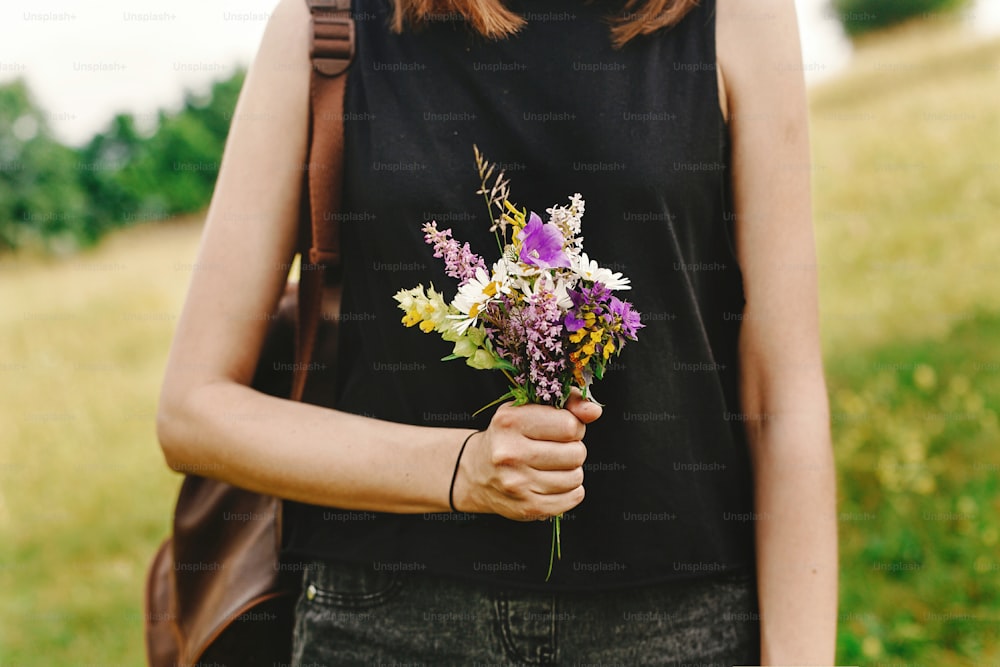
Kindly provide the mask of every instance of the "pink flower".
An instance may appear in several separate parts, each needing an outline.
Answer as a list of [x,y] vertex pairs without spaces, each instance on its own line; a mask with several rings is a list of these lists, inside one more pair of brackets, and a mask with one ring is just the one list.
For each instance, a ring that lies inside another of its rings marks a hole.
[[434,247],[434,258],[444,258],[446,274],[451,277],[458,279],[460,287],[475,277],[478,269],[486,270],[486,265],[483,259],[471,251],[469,244],[460,245],[458,241],[453,238],[451,229],[440,231],[437,228],[435,221],[424,224],[422,228],[425,233],[425,241]]

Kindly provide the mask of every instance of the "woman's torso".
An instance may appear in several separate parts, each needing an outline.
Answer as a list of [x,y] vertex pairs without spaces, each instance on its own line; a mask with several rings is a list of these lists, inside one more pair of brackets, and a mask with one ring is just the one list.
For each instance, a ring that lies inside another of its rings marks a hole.
[[676,28],[632,41],[620,52],[611,48],[605,17],[616,5],[565,0],[512,0],[507,5],[529,21],[517,37],[490,43],[451,17],[439,16],[423,29],[396,35],[387,28],[390,0],[355,1],[357,55],[348,78],[345,100],[345,181],[340,226],[345,260],[337,409],[387,420],[432,426],[485,428],[492,410],[472,419],[472,413],[507,390],[502,374],[437,361],[451,350],[440,338],[402,327],[393,296],[397,290],[431,282],[451,299],[456,287],[423,239],[421,223],[433,219],[492,262],[497,251],[473,161],[473,143],[508,172],[512,201],[540,213],[578,191],[587,202],[583,223],[584,248],[596,261],[631,278],[633,289],[625,295],[643,315],[645,327],[594,389],[605,414],[587,429],[586,500],[563,518],[562,558],[545,584],[552,528],[545,522],[519,523],[491,515],[391,515],[286,503],[285,531],[289,551],[298,556],[371,562],[378,567],[421,570],[526,587],[592,589],[753,568],[752,484],[739,403],[737,341],[743,304],[742,280],[734,249],[727,132],[719,108],[715,68],[713,0],[704,0]]

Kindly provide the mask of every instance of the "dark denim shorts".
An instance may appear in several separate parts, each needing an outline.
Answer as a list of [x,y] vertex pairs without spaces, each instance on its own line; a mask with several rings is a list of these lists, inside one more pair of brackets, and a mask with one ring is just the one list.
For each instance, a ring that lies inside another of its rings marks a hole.
[[304,571],[303,592],[297,603],[292,664],[297,667],[451,665],[469,667],[529,665],[602,666],[662,665],[699,667],[759,664],[758,603],[754,579],[749,576],[715,576],[612,591],[581,593],[522,591],[420,573],[376,570],[367,565],[315,561]]

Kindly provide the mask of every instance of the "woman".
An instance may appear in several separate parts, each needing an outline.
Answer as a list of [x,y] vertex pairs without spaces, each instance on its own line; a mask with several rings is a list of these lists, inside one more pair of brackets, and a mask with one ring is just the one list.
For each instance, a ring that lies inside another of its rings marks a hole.
[[[804,87],[793,1],[653,0],[629,5],[571,0],[461,0],[440,4],[403,0],[356,3],[357,55],[348,79],[345,106],[345,184],[341,227],[345,279],[336,411],[270,398],[248,388],[265,330],[265,317],[277,302],[293,248],[307,133],[309,17],[304,0],[283,0],[275,11],[241,95],[203,237],[196,271],[168,365],[157,425],[168,464],[216,471],[220,479],[286,499],[288,553],[311,561],[296,616],[295,664],[417,663],[434,664],[834,664],[837,569],[834,478],[819,340]],[[468,414],[505,391],[502,377],[440,362],[441,343],[399,326],[392,293],[418,281],[448,284],[421,238],[420,223],[433,217],[483,254],[492,248],[472,161],[472,143],[508,169],[515,201],[539,210],[580,191],[588,203],[582,231],[591,255],[632,278],[631,298],[647,327],[597,389],[603,408],[574,396],[565,409],[506,405],[475,419]],[[564,513],[561,560],[546,584],[550,528],[542,519]],[[604,18],[621,18],[613,34]]]

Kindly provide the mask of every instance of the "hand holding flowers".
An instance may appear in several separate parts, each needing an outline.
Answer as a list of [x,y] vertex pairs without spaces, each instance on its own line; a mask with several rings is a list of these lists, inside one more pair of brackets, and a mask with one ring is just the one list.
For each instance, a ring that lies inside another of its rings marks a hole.
[[491,512],[515,520],[527,521],[557,516],[579,504],[584,496],[582,467],[587,454],[583,439],[587,424],[597,419],[603,410],[598,405],[583,398],[575,391],[562,411],[542,405],[499,406],[487,430],[475,436],[462,460],[455,486],[455,507],[461,511]]

